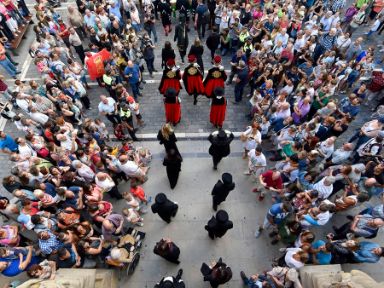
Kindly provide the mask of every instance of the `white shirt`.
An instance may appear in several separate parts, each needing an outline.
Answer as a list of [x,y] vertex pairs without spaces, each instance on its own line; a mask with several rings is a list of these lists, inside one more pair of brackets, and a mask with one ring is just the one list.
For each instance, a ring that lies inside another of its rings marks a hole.
[[333,152],[332,157],[332,163],[335,164],[340,164],[346,160],[348,159],[348,158],[352,153],[352,151],[346,151],[342,148],[340,148]]
[[304,263],[301,262],[294,259],[293,256],[293,255],[302,250],[301,248],[288,248],[286,249],[285,262],[288,267],[298,269],[304,266]]
[[319,198],[322,199],[327,199],[331,194],[333,190],[333,185],[327,186],[324,185],[324,181],[326,177],[325,177],[318,182],[314,184],[313,189],[318,191],[319,193]]
[[253,149],[248,152],[249,160],[249,167],[254,168],[261,168],[259,167],[254,167],[256,166],[260,166],[267,167],[265,166],[267,165],[266,158],[262,152],[260,155],[256,155],[255,150],[256,149]]
[[322,142],[321,142],[318,149],[321,153],[323,153],[325,158],[329,158],[332,154],[334,151],[334,145],[329,146],[326,142],[328,141],[326,140]]
[[110,191],[115,185],[115,184],[111,179],[107,178],[106,179],[102,181],[100,180],[96,177],[95,180],[96,185],[102,189],[106,192]]
[[115,100],[113,98],[109,97],[107,97],[108,104],[105,104],[102,102],[99,103],[98,107],[100,114],[101,112],[108,113],[113,113],[115,110]]
[[133,161],[127,161],[126,163],[118,165],[122,172],[123,172],[128,176],[135,176],[139,168],[139,166]]
[[38,112],[30,112],[29,115],[31,118],[33,120],[39,123],[44,125],[49,119],[49,118],[50,117],[45,114]]
[[20,156],[24,158],[27,157],[36,156],[36,152],[28,145],[27,144],[25,145],[20,145],[18,146],[19,154]]

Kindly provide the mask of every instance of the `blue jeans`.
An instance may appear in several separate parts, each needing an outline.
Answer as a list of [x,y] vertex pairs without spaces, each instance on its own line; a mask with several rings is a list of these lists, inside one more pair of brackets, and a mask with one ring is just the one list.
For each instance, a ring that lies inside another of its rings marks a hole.
[[154,25],[144,25],[144,28],[150,37],[151,37],[151,32],[153,35],[155,44],[158,40],[158,39],[155,27]]
[[16,68],[7,57],[5,59],[0,61],[0,65],[7,71],[10,76],[15,77],[17,69]]
[[235,94],[235,100],[236,102],[240,102],[242,99],[243,92],[245,85],[238,85],[237,83],[234,90]]
[[138,97],[140,93],[139,88],[140,82],[136,82],[138,83],[130,83],[131,88],[134,99],[137,100]]

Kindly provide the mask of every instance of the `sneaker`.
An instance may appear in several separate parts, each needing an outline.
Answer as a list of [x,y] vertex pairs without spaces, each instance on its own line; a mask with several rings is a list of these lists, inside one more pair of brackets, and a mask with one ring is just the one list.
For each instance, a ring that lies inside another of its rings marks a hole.
[[255,188],[251,190],[253,191],[251,192],[256,193],[257,193],[261,191],[257,188]]
[[245,274],[244,271],[241,271],[240,273],[241,279],[245,282],[249,281],[248,280],[248,279]]
[[353,240],[354,238],[354,234],[352,233],[347,233],[346,236],[347,240]]
[[265,196],[262,194],[261,193],[258,197],[258,199],[260,202],[264,200]]
[[259,238],[260,237],[263,230],[264,229],[260,226],[259,226],[256,231],[254,235],[256,237],[254,238]]
[[250,175],[252,174],[248,171],[243,172],[244,175]]
[[280,247],[279,252],[283,252],[281,253],[286,252],[287,248],[281,248]]
[[144,226],[144,223],[140,222],[137,222],[136,225],[142,227]]

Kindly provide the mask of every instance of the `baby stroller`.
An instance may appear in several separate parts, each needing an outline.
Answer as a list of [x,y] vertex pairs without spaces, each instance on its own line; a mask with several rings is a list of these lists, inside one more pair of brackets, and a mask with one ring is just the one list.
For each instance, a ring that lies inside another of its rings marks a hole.
[[140,258],[140,249],[142,246],[142,242],[145,237],[145,233],[136,230],[132,228],[128,228],[125,235],[119,238],[119,242],[117,246],[111,249],[110,255],[106,257],[106,264],[110,267],[118,269],[118,278],[119,280],[125,275],[129,276],[133,273],[139,262]]

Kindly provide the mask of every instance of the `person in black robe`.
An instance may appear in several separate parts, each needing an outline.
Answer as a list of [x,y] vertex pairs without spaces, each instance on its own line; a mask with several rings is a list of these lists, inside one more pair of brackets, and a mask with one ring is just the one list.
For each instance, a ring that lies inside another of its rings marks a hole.
[[179,173],[181,170],[181,166],[182,158],[180,154],[174,149],[170,149],[164,159],[163,164],[165,167],[166,165],[166,170],[167,176],[169,180],[171,189],[174,189],[177,183],[179,175]]
[[165,36],[168,36],[168,32],[169,33],[172,31],[171,26],[172,22],[171,21],[171,15],[172,11],[170,5],[165,0],[161,0],[158,5],[157,7],[160,14],[161,19],[164,30]]
[[220,162],[222,158],[228,156],[230,153],[230,144],[234,138],[234,136],[232,132],[226,130],[220,129],[220,130],[212,132],[208,138],[209,142],[210,140],[211,145],[209,149],[209,154],[212,156],[213,160],[213,169],[217,171],[217,166],[219,162]]
[[233,228],[233,222],[229,220],[229,217],[227,212],[223,210],[219,210],[216,214],[216,218],[214,215],[208,222],[206,226],[205,224],[205,230],[209,231],[208,232],[209,237],[213,240],[217,237],[222,238],[220,237],[224,236],[227,231],[228,230]]
[[177,139],[173,130],[170,124],[166,122],[159,131],[157,136],[157,140],[158,138],[160,144],[165,146],[164,147],[167,154],[171,149],[172,149],[176,150],[179,155],[180,155],[176,142],[177,142]]
[[213,262],[210,267],[207,263],[203,263],[200,270],[203,275],[204,279],[204,281],[209,281],[212,288],[217,288],[219,285],[227,283],[232,277],[232,273],[231,268],[227,266],[223,261],[222,263],[222,258],[219,258],[218,262]]
[[186,22],[186,17],[182,14],[180,14],[179,19],[179,23],[175,28],[174,41],[176,42],[177,40],[177,45],[182,62],[184,65],[184,60],[187,50],[189,44],[188,31],[187,25]]
[[162,280],[153,287],[155,288],[185,288],[185,284],[181,278],[183,271],[182,269],[179,269],[176,277],[170,276],[169,276],[162,278]]
[[157,213],[159,215],[161,219],[168,223],[172,222],[171,221],[171,217],[175,217],[178,210],[178,206],[176,202],[173,202],[168,199],[164,193],[160,193],[156,195],[154,204],[152,204],[151,209],[153,213]]
[[197,64],[198,64],[203,75],[204,75],[204,65],[202,57],[204,52],[204,47],[201,42],[199,38],[196,38],[193,45],[192,45],[188,54],[188,55],[192,55],[196,56],[197,60]]
[[170,262],[177,264],[181,263],[178,259],[180,254],[180,250],[178,246],[168,238],[163,238],[158,242],[157,242],[154,248],[153,252],[158,255]]
[[232,180],[232,175],[229,173],[223,173],[222,176],[222,180],[218,180],[214,187],[213,188],[211,195],[213,196],[213,210],[217,211],[217,206],[221,204],[220,203],[225,201],[230,191],[231,191],[235,188],[235,184]]

